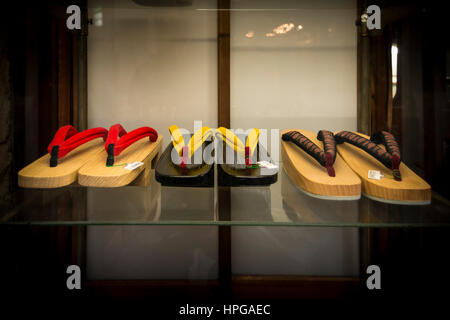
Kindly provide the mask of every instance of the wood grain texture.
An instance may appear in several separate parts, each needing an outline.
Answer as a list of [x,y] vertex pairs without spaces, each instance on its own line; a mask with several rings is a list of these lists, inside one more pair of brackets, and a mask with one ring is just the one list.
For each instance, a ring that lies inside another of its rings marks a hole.
[[103,139],[99,138],[88,142],[71,151],[67,155],[60,159],[58,159],[58,165],[55,167],[49,167],[50,157],[49,153],[43,156],[19,171],[18,176],[18,183],[20,187],[27,188],[56,188],[66,186],[76,181],[78,172],[79,169],[94,156],[104,151],[104,144]]
[[[336,146],[338,151],[341,156],[360,178],[362,182],[362,190],[364,194],[376,200],[404,204],[425,204],[431,202],[431,189],[430,185],[417,175],[402,162],[401,163],[399,169],[402,177],[402,181],[397,181],[393,179],[392,170],[388,169],[384,165],[364,151],[357,147],[347,143],[344,143]],[[368,179],[368,170],[379,170],[384,177],[380,180]],[[367,135],[356,133],[362,136],[369,139]],[[378,145],[383,148],[385,146]]]
[[[135,185],[142,186],[148,186],[150,180],[150,176],[152,165],[152,160],[161,153],[161,145],[163,137],[159,133],[158,138],[155,142],[151,142],[147,139],[142,139],[134,143],[124,150],[120,155],[115,157],[115,166],[111,167],[106,166],[107,153],[105,151],[95,155],[91,160],[81,167],[78,173],[78,181],[80,185],[92,187],[119,187],[127,185],[131,183],[138,177]],[[124,166],[116,166],[120,164],[130,163],[135,161],[144,162],[144,165],[137,168],[131,171],[124,169]]]
[[[330,177],[325,168],[320,165],[316,160],[296,145],[290,142],[281,141],[282,147],[282,159],[284,169],[288,175],[297,186],[314,196],[315,195],[330,199],[343,200],[357,200],[361,193],[361,182],[357,175],[349,168],[341,157],[337,153],[334,168],[336,173],[336,177]],[[304,135],[323,150],[323,143],[317,140],[315,133],[309,131],[297,129],[283,130],[281,135],[290,131],[298,131]]]

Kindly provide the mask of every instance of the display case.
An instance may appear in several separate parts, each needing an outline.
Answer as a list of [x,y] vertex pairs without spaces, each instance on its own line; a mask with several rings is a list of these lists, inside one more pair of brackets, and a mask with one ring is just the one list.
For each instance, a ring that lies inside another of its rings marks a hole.
[[[62,1],[26,2],[21,17],[4,16],[0,40],[1,92],[2,199],[0,221],[1,275],[14,300],[28,283],[32,284],[23,299],[52,299],[64,301],[126,301],[151,298],[152,306],[169,318],[182,315],[180,306],[189,302],[194,306],[234,303],[271,304],[274,319],[294,311],[297,304],[313,301],[388,302],[398,298],[426,300],[441,297],[439,290],[445,274],[450,222],[449,178],[448,43],[435,33],[445,24],[441,10],[432,3],[344,1],[311,1],[91,0],[70,2]],[[39,277],[24,275],[31,264]],[[55,138],[65,125],[73,126]],[[353,141],[347,134],[358,134]]]

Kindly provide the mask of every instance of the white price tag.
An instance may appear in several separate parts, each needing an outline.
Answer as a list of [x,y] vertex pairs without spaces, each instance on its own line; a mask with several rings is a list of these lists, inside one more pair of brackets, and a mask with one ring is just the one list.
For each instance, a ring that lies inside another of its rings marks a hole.
[[260,161],[256,163],[262,168],[273,169],[277,169],[278,167],[278,166],[274,164],[267,161]]
[[145,163],[141,162],[135,161],[137,162],[128,163],[124,168],[124,169],[132,171],[133,170],[143,165]]
[[368,173],[368,177],[369,179],[380,180],[383,176],[380,171],[376,170],[369,170]]

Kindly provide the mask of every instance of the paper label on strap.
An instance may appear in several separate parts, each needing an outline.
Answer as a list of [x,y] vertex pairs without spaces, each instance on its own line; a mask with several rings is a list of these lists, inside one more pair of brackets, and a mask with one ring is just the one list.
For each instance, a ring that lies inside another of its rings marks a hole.
[[135,161],[137,162],[128,163],[124,168],[124,169],[132,171],[133,170],[143,165],[145,163],[141,162]]
[[368,173],[368,177],[369,179],[380,180],[383,176],[380,171],[376,170],[369,170]]
[[267,161],[260,161],[256,163],[262,168],[273,169],[277,169],[278,167],[278,166],[274,164]]

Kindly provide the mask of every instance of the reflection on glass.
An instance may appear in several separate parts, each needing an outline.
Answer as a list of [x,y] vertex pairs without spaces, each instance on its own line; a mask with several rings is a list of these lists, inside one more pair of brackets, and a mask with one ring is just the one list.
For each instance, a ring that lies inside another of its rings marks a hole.
[[257,187],[253,186],[251,187],[237,187],[231,188],[231,219],[237,221],[273,221],[273,218],[271,214],[271,192],[270,187]]
[[301,221],[307,223],[323,223],[332,221],[335,222],[355,223],[359,221],[358,201],[323,200],[309,196],[295,185],[283,170],[280,179],[281,177],[281,187],[282,203],[283,209],[292,222]]
[[160,211],[160,196],[161,188],[152,175],[150,181],[150,185],[146,187],[130,186],[119,188],[87,188],[87,215],[86,219],[89,221],[114,221],[118,222],[123,221],[145,222],[158,220]]
[[391,51],[391,57],[392,77],[392,97],[394,98],[396,94],[397,84],[397,70],[398,52],[398,48],[396,44],[392,44]]
[[217,244],[218,238],[218,232],[216,227],[192,226],[188,228],[181,226],[168,226],[160,227],[138,226],[88,226],[86,234],[86,275],[89,280],[107,279],[111,280],[116,279],[124,280],[131,279],[216,279],[218,272],[218,248]]
[[197,221],[214,221],[214,188],[195,188],[169,187],[161,186],[161,210],[159,218],[160,221],[184,221],[188,220]]

